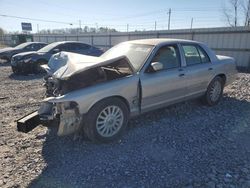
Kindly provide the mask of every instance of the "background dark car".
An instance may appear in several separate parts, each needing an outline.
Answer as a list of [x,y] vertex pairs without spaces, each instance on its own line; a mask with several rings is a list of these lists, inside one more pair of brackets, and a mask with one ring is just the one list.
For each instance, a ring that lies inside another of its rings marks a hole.
[[66,41],[62,42],[55,42],[48,45],[41,49],[36,52],[28,52],[20,53],[12,57],[11,63],[12,69],[14,73],[35,73],[40,72],[40,66],[38,65],[47,64],[49,60],[52,55],[61,51],[72,52],[87,55],[96,56],[100,56],[103,52],[102,50],[93,46],[84,43],[71,41]]
[[0,50],[0,59],[2,59],[8,62],[10,61],[13,55],[23,52],[36,51],[42,48],[47,45],[47,43],[39,42],[27,42],[16,46],[17,47],[11,48],[13,47],[5,48]]

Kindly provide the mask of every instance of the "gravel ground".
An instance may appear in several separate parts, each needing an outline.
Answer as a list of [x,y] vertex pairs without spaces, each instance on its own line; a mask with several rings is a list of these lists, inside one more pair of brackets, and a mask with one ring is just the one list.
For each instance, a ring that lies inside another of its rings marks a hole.
[[225,94],[220,104],[214,107],[202,106],[197,100],[183,103],[149,113],[129,121],[129,127],[122,139],[111,144],[94,144],[83,139],[73,141],[73,137],[55,137],[55,129],[49,130],[41,125],[28,134],[16,132],[15,120],[38,108],[39,102],[43,97],[44,90],[41,86],[42,82],[42,75],[18,76],[12,76],[10,66],[0,65],[0,99],[1,103],[0,110],[1,119],[0,126],[0,187],[127,187],[219,187],[241,187],[246,188],[250,187],[250,74],[239,74],[237,80],[230,86],[225,89]]

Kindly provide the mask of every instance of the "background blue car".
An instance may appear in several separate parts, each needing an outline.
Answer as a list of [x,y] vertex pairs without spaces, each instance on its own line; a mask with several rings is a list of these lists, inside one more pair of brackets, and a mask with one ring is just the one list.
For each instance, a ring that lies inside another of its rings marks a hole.
[[11,58],[16,54],[23,52],[36,51],[42,48],[47,45],[47,43],[39,42],[27,42],[16,46],[15,48],[11,47],[0,49],[0,59],[2,59],[8,62],[10,62]]
[[84,43],[71,41],[64,41],[62,42],[55,42],[48,45],[37,51],[28,52],[20,53],[12,57],[11,62],[12,69],[14,73],[21,73],[25,74],[30,73],[37,73],[41,71],[40,66],[40,65],[45,64],[47,64],[51,56],[54,54],[62,51],[71,52],[87,55],[96,56],[100,56],[103,52],[102,50],[93,46]]

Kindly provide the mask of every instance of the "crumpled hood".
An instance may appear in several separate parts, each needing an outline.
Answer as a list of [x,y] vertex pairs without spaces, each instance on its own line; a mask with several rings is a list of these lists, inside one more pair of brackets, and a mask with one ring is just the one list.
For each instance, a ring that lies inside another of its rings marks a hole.
[[65,79],[65,80],[75,74],[82,72],[91,68],[92,68],[104,65],[111,63],[122,58],[124,58],[124,56],[119,57],[112,59],[108,59],[108,60],[101,57],[99,57],[84,55],[68,52],[61,52],[56,54],[51,57],[48,63],[48,65],[42,65],[42,69],[43,68],[47,71],[50,76],[51,74],[54,78],[61,79]]
[[1,53],[12,51],[17,49],[11,47],[7,47],[7,48],[0,49],[0,53]]

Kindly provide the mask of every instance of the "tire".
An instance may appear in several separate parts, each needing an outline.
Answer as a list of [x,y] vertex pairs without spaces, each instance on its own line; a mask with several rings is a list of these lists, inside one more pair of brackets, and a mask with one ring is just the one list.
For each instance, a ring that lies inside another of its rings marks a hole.
[[214,105],[218,104],[223,94],[224,84],[222,77],[216,76],[210,83],[208,86],[207,90],[202,100],[204,104],[208,105],[209,106],[214,106]]
[[45,71],[39,66],[47,63],[47,61],[46,60],[40,59],[38,60],[36,61],[38,62],[34,62],[33,68],[33,72],[39,74],[40,73],[44,73]]
[[129,111],[127,105],[121,100],[117,98],[107,98],[97,103],[91,108],[87,114],[83,119],[84,123],[83,124],[83,128],[84,132],[89,139],[94,142],[105,143],[113,141],[120,137],[126,128],[127,126],[129,115]]
[[18,68],[13,66],[12,65],[12,69],[13,73],[18,75],[19,73],[20,75],[20,72]]
[[7,64],[11,62],[10,58],[6,57],[4,57],[2,58],[6,61],[4,62],[7,63]]

